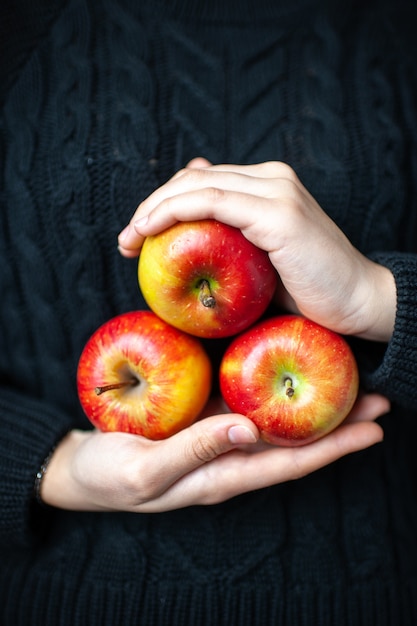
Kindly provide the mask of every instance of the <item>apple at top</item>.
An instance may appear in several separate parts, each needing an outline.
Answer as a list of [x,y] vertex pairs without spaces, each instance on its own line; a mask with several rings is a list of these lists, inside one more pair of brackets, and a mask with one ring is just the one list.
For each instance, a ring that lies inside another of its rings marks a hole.
[[150,311],[131,311],[110,319],[94,332],[87,342],[80,356],[77,373],[77,382],[79,399],[86,415],[95,427],[103,431],[120,431],[138,434],[154,440],[166,438],[192,423],[197,418],[207,402],[211,389],[212,366],[208,356],[199,340],[167,324]]
[[294,315],[282,315],[261,322],[234,339],[224,354],[220,367],[220,390],[229,408],[252,419],[259,429],[263,439],[275,445],[294,446],[310,443],[327,434],[339,425],[351,410],[358,393],[359,377],[356,360],[346,340],[341,336],[303,317]]
[[158,316],[174,326],[193,335],[208,338],[226,337],[237,334],[259,319],[270,303],[275,291],[277,280],[276,273],[266,252],[258,248],[246,239],[240,230],[214,220],[200,220],[202,221],[178,223],[163,232],[145,239],[139,259],[138,272],[139,286],[148,305]]

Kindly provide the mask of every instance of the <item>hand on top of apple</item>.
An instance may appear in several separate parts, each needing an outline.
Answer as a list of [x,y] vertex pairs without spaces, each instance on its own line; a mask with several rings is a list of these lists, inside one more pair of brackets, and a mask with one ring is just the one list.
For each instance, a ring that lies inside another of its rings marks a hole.
[[284,303],[289,310],[301,313],[312,320],[343,335],[353,335],[377,341],[387,341],[392,334],[396,307],[396,291],[393,276],[388,269],[370,260],[356,249],[305,188],[291,167],[284,163],[272,162],[246,166],[232,165],[212,165],[200,158],[190,166],[179,172],[147,198],[138,208],[128,225],[119,236],[119,247],[122,254],[129,257],[138,255],[146,237],[153,236],[178,222],[214,219],[239,229],[250,242],[267,253],[282,282]]

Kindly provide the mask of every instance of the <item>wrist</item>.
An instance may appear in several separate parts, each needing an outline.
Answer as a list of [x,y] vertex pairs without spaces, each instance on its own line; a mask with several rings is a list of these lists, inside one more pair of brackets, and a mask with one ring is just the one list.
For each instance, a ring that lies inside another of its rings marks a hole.
[[[35,482],[35,486],[37,486],[37,500],[43,504],[65,509],[80,508],[80,504],[78,501],[77,490],[72,475],[71,468],[74,456],[78,447],[90,433],[76,430],[72,430],[55,446],[43,464],[44,470],[41,469],[38,473]],[[37,477],[42,474],[41,478]]]
[[45,503],[42,498],[41,495],[42,484],[50,462],[54,452],[56,448],[56,445],[54,445],[49,453],[42,463],[36,475],[34,485],[34,496],[37,503],[42,506],[46,504]]
[[357,333],[358,337],[374,341],[387,342],[391,339],[394,328],[396,312],[397,294],[395,280],[391,271],[386,267],[369,260],[370,266],[370,270],[368,274],[369,279],[365,288],[363,313],[362,317],[363,321],[363,330]]

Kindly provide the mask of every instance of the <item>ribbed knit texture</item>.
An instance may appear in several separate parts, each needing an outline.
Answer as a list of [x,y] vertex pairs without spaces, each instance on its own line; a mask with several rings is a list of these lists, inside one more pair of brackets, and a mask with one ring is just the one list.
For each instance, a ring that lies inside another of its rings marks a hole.
[[[42,4],[17,0],[0,8],[5,63],[1,65],[0,284],[0,626],[400,626],[417,625],[417,499],[414,463],[417,423],[417,88],[410,27],[411,4],[402,0],[397,11],[385,1],[383,10],[366,3],[242,1],[152,0],[74,0]],[[196,155],[218,162],[252,163],[280,159],[292,165],[308,189],[359,249],[392,270],[397,282],[398,308],[395,332],[389,346],[357,342],[363,384],[387,395],[393,402],[393,413],[383,419],[385,443],[349,457],[301,480],[239,497],[218,506],[192,508],[158,515],[84,514],[40,508],[31,501],[35,473],[53,445],[72,427],[89,428],[77,400],[75,376],[78,359],[88,336],[110,316],[144,306],[137,284],[135,260],[122,259],[117,250],[117,235],[143,198]]]

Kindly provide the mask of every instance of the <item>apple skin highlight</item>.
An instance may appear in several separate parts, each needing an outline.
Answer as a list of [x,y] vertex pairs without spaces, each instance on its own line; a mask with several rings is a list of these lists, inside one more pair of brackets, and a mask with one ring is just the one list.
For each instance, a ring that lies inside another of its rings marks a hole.
[[[87,342],[79,360],[77,375],[77,385],[80,402],[87,417],[96,428],[103,431],[117,431],[133,433],[155,440],[167,438],[195,421],[207,402],[211,390],[212,368],[209,358],[199,340],[167,324],[150,311],[133,311],[114,317],[96,330]],[[121,384],[125,386],[101,392],[103,387]]]
[[219,379],[222,396],[231,410],[242,414],[253,420],[259,429],[263,439],[269,443],[282,446],[296,446],[308,444],[331,432],[344,420],[352,408],[358,394],[359,375],[355,358],[346,340],[342,336],[298,315],[282,315],[263,321],[235,338],[226,351],[220,366]]

